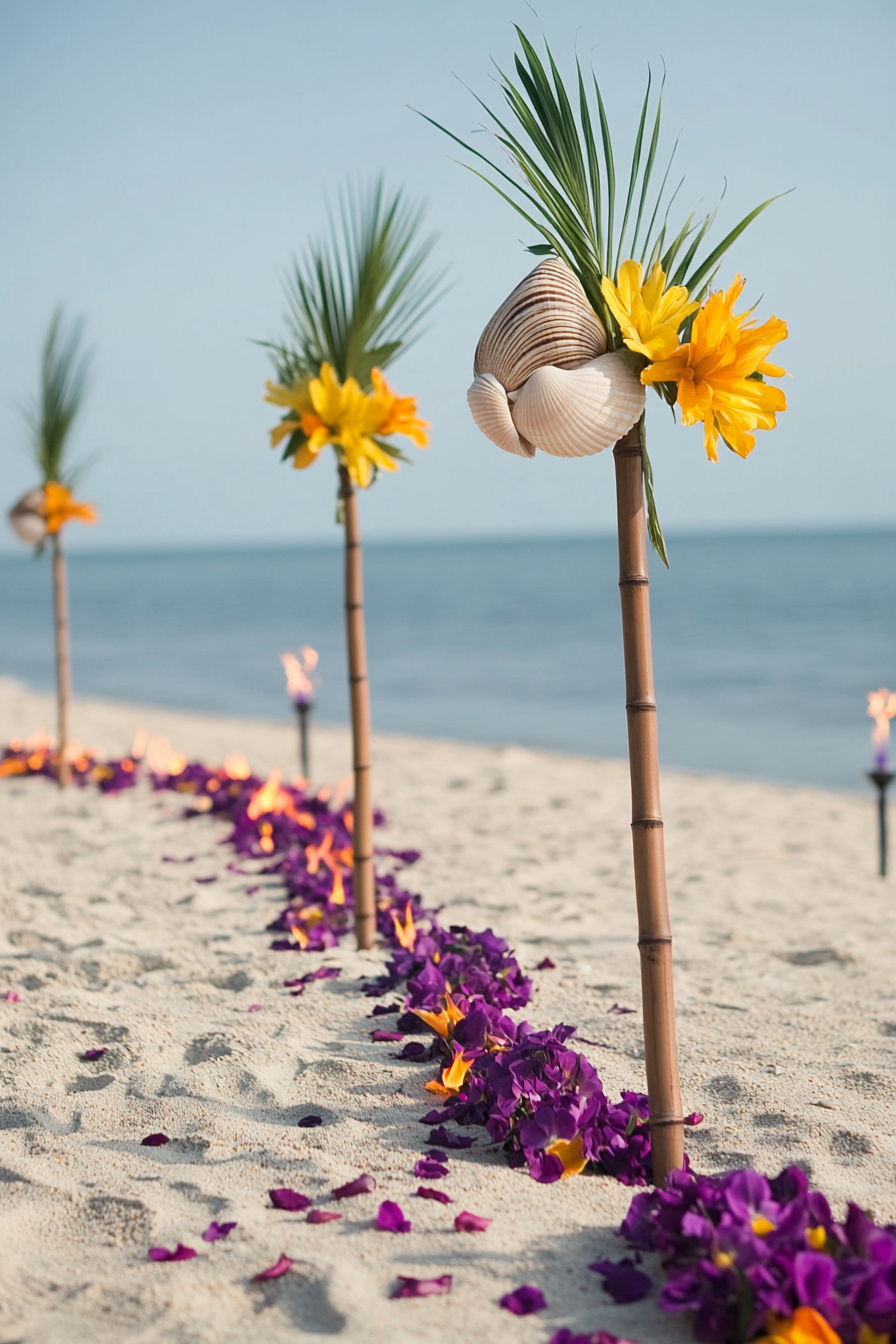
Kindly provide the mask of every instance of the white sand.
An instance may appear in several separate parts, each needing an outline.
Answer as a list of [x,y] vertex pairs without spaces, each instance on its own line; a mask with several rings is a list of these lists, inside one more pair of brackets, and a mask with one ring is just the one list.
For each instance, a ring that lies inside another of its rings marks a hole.
[[[358,993],[358,979],[384,960],[343,946],[322,957],[272,953],[264,926],[281,904],[275,880],[247,898],[247,879],[227,873],[222,825],[205,818],[182,822],[176,798],[139,789],[112,799],[30,778],[0,781],[0,990],[17,989],[21,1002],[0,1005],[2,1264],[0,1271],[0,1339],[38,1344],[155,1340],[239,1342],[337,1334],[350,1341],[545,1340],[557,1327],[605,1328],[650,1344],[689,1338],[685,1322],[659,1314],[651,1302],[614,1307],[587,1262],[624,1253],[615,1232],[632,1192],[604,1177],[540,1186],[485,1147],[450,1156],[449,1207],[414,1198],[413,1163],[425,1148],[430,1068],[393,1060],[393,1047],[370,1042],[372,1001]],[[664,788],[684,1101],[707,1118],[689,1138],[693,1164],[706,1172],[751,1162],[769,1172],[798,1160],[838,1205],[855,1198],[886,1220],[896,1219],[893,1089],[896,1035],[894,884],[874,877],[875,833],[871,801],[806,789],[667,773]],[[644,1085],[639,1015],[607,1016],[612,1003],[640,1004],[625,764],[386,736],[376,741],[376,798],[390,815],[389,842],[425,851],[410,884],[452,918],[510,937],[527,969],[549,953],[559,969],[538,974],[528,1018],[541,1027],[565,1020],[608,1047],[583,1047],[611,1091]],[[294,743],[290,727],[78,702],[74,732],[105,751],[125,750],[138,723],[211,762],[242,749],[257,770],[292,767]],[[322,1227],[268,1207],[267,1188],[286,1184],[317,1198],[364,1170],[376,1175],[378,1192],[340,1205],[344,1221]],[[52,722],[51,700],[0,682],[0,741]],[[314,735],[318,777],[336,781],[349,769],[347,732],[323,728]],[[390,1302],[397,1273],[424,1276],[454,1274],[452,1297]],[[517,1319],[496,1307],[501,1294],[525,1282],[540,1285],[550,1304],[539,1316]],[[343,967],[342,976],[291,999],[281,981],[323,962]],[[371,1228],[381,1198],[397,1199],[414,1228],[404,1237]],[[147,1247],[183,1241],[201,1252],[190,1263],[148,1264]],[[483,1236],[455,1234],[452,1217],[463,1208],[495,1219]],[[284,1251],[296,1262],[292,1273],[264,1286],[250,1280]],[[208,1246],[199,1237],[212,1218],[239,1222],[229,1240]],[[158,1129],[177,1139],[165,1148],[141,1148],[139,1139]],[[295,1120],[311,1110],[324,1115],[323,1127],[300,1131]],[[78,1055],[96,1044],[110,1048],[103,1060],[83,1064]],[[162,863],[162,854],[198,857],[184,866]]]

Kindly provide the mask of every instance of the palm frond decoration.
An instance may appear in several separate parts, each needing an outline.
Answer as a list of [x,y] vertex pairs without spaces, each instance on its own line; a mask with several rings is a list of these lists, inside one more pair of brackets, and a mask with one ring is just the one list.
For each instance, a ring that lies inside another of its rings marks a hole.
[[45,339],[42,352],[38,396],[25,413],[32,433],[32,449],[35,463],[41,474],[43,485],[52,480],[72,488],[76,474],[66,461],[69,438],[74,423],[83,405],[89,384],[91,353],[82,350],[83,322],[77,318],[66,331],[62,306],[54,311]]

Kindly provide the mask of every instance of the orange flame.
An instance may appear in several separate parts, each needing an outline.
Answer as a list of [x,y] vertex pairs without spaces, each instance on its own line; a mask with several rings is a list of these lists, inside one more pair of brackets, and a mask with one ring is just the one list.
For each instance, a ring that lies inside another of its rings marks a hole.
[[298,657],[288,652],[281,655],[287,681],[287,690],[290,697],[299,703],[312,701],[314,689],[311,676],[317,666],[319,659],[318,652],[309,646],[303,646],[299,651]]
[[890,734],[890,721],[896,714],[896,693],[890,691],[885,687],[881,687],[876,691],[868,693],[868,705],[867,714],[874,719],[875,726],[872,731],[871,738],[873,745],[877,748],[883,748],[888,741]]
[[412,914],[412,904],[409,900],[406,905],[404,923],[402,923],[394,910],[390,912],[393,921],[396,937],[400,944],[405,950],[412,951],[415,944],[417,933]]
[[224,757],[223,772],[231,781],[244,780],[250,778],[251,770],[247,758],[241,752]]

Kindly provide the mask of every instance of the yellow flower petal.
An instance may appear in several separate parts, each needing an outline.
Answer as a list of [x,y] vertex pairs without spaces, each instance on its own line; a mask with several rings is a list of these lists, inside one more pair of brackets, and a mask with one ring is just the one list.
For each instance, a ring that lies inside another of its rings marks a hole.
[[567,1179],[580,1173],[584,1168],[588,1160],[583,1151],[583,1142],[581,1134],[577,1134],[573,1139],[569,1141],[558,1139],[548,1146],[545,1151],[558,1157],[563,1165],[563,1171],[561,1179]]

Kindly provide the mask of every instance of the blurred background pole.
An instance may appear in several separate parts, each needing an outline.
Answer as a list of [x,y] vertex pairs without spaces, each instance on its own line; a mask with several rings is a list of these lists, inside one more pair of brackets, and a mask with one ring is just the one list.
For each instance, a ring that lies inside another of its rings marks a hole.
[[68,721],[71,684],[68,607],[65,560],[60,532],[56,532],[51,537],[53,577],[57,687],[58,782],[61,788],[71,783],[71,767],[66,755],[68,743]]
[[370,715],[363,602],[363,559],[361,545],[357,497],[347,470],[340,465],[341,492],[345,533],[345,602],[355,786],[353,816],[353,881],[356,939],[359,950],[373,947],[375,931],[375,887],[373,865],[373,827],[370,748]]
[[888,787],[894,777],[893,773],[882,771],[868,772],[867,778],[874,783],[878,791],[878,825],[879,847],[879,875],[884,878],[887,873],[887,809],[886,792]]
[[306,781],[310,781],[310,761],[308,723],[311,706],[308,702],[296,702],[296,708],[299,730],[299,758],[301,774]]

